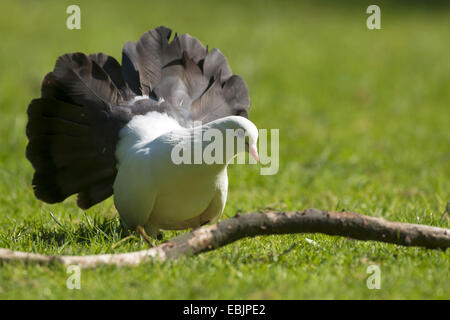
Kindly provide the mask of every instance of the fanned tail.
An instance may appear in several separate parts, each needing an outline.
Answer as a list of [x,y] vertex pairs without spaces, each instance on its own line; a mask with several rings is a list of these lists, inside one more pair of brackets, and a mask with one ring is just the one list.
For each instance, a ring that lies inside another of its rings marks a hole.
[[195,121],[209,122],[222,117],[233,115],[248,117],[248,111],[250,104],[247,86],[240,76],[233,75],[230,67],[225,57],[217,48],[209,51],[199,40],[187,34],[177,35],[170,42],[171,30],[165,27],[159,27],[146,33],[135,43],[129,42],[124,46],[123,53],[124,58],[123,65],[129,66],[124,75],[131,83],[139,83],[139,93],[157,98],[164,99],[166,112],[177,119],[181,125],[190,126]]
[[88,57],[81,53],[65,54],[57,60],[54,71],[45,76],[42,85],[42,97],[31,102],[28,108],[28,122],[26,131],[29,142],[26,153],[35,170],[32,183],[36,197],[48,203],[60,202],[73,194],[78,194],[78,204],[81,208],[86,209],[112,195],[112,187],[116,174],[115,148],[120,130],[133,116],[133,108],[118,106],[134,95],[126,85],[121,75],[120,65],[112,58],[102,54],[95,55]]

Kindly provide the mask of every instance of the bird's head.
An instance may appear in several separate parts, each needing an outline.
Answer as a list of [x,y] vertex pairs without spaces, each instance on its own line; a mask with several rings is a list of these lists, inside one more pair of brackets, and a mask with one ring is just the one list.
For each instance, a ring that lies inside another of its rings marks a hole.
[[234,148],[233,152],[233,156],[239,153],[244,152],[248,152],[257,162],[259,159],[257,147],[258,135],[258,129],[251,121],[246,118],[239,116],[229,116],[224,118],[221,118],[210,123],[210,127],[218,129],[222,132],[225,138],[224,145],[227,145],[227,141],[232,140]]

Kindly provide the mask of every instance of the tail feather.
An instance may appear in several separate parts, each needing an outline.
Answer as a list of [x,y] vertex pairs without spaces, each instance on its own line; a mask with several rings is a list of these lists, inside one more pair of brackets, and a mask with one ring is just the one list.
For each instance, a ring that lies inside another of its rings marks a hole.
[[89,58],[97,63],[108,75],[116,87],[119,91],[121,96],[126,100],[130,100],[136,95],[130,88],[127,83],[123,78],[122,69],[118,61],[112,57],[107,55],[103,53],[93,54],[89,55]]
[[137,65],[137,57],[136,42],[128,42],[123,46],[122,55],[122,74],[123,78],[132,92],[138,96],[142,95],[140,80],[139,69]]
[[179,36],[175,36],[174,41],[178,41],[182,52],[186,52],[193,61],[197,64],[201,65],[203,64],[202,60],[204,60],[209,50],[197,39],[187,34],[183,34]]
[[159,81],[161,76],[162,67],[167,63],[176,58],[175,56],[171,57],[174,50],[167,44],[171,34],[171,30],[164,27],[160,27],[149,31],[142,36],[136,44],[137,60],[137,65],[139,69],[140,81],[142,93],[148,95]]
[[232,72],[230,67],[225,56],[221,53],[219,49],[215,48],[206,56],[204,63],[203,70],[206,78],[210,79],[211,78],[219,78],[221,83],[225,83],[232,75]]
[[58,58],[52,76],[57,83],[61,84],[66,95],[70,97],[71,102],[78,105],[85,106],[95,106],[107,111],[111,104],[118,104],[123,100],[119,91],[107,73],[94,61],[82,53],[66,54]]
[[69,95],[65,91],[64,87],[56,81],[51,71],[44,78],[42,82],[41,89],[41,95],[42,99],[54,99],[60,101],[60,102],[73,103],[73,102]]

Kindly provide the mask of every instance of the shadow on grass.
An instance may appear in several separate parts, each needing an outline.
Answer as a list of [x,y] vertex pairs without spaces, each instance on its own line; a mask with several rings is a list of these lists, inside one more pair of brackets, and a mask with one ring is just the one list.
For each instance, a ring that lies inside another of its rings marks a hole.
[[124,229],[116,219],[102,221],[84,222],[72,225],[69,227],[58,222],[57,221],[58,227],[56,230],[52,229],[45,229],[37,230],[31,233],[30,237],[33,242],[43,242],[49,244],[56,244],[59,246],[69,243],[76,243],[84,245],[90,244],[94,242],[98,243],[103,241],[108,242],[113,242],[118,241],[129,235],[128,231]]

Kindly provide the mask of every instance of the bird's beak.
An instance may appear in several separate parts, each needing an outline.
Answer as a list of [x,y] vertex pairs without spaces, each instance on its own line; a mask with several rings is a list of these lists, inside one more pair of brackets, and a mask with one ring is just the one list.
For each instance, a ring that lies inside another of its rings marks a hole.
[[257,163],[259,161],[259,157],[256,146],[249,146],[249,151],[250,155],[256,160]]

